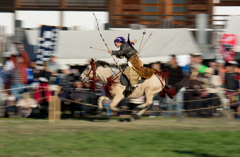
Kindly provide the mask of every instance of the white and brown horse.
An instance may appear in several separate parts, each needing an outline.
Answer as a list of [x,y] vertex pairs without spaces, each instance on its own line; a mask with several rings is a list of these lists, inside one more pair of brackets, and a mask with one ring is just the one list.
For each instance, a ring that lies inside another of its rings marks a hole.
[[[136,115],[140,116],[147,110],[149,106],[153,104],[153,97],[157,94],[162,91],[165,85],[165,81],[162,77],[154,75],[149,79],[146,80],[142,83],[137,85],[139,86],[126,98],[138,98],[142,96],[145,96],[146,100],[144,104],[138,106],[138,108],[143,108]],[[91,62],[83,72],[80,77],[80,80],[84,82],[89,82],[90,79],[94,77],[99,77],[105,85],[106,84],[108,83],[107,77],[108,79],[111,75],[114,79],[115,78],[120,75],[121,75],[121,73],[118,69],[116,70],[111,69],[109,64],[103,61],[96,61],[92,59]],[[116,83],[114,83],[109,92],[111,96],[107,96],[113,101],[110,104],[110,109],[114,110],[115,111],[119,111],[119,107],[118,109],[117,106],[122,99],[124,99],[123,91],[124,92],[126,88],[127,87],[122,85],[119,79],[115,79]],[[100,102],[99,107],[99,108],[103,108]],[[100,100],[104,99],[104,96],[99,98]]]

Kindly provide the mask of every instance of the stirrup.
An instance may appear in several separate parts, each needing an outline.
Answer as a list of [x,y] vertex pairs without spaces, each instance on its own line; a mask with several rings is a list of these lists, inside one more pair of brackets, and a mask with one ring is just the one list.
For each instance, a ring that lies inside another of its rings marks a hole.
[[131,93],[132,92],[139,86],[131,86],[130,89]]

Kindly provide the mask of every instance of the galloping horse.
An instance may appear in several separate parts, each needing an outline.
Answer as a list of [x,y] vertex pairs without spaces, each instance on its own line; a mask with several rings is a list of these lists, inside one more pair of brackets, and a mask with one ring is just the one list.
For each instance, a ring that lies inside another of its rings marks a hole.
[[[89,82],[89,78],[90,79],[94,77],[99,77],[105,85],[108,81],[107,77],[108,78],[111,76],[116,78],[117,77],[118,77],[109,92],[110,94],[109,98],[112,98],[112,102],[110,104],[110,109],[114,110],[115,111],[119,111],[119,107],[118,109],[117,106],[121,100],[125,97],[123,93],[125,91],[126,87],[121,84],[120,79],[118,79],[122,73],[117,69],[113,70],[108,63],[107,63],[103,61],[98,61],[91,59],[91,63],[87,67],[80,76],[80,80],[83,82]],[[165,80],[160,76],[153,75],[150,79],[146,79],[143,83],[137,85],[139,86],[126,98],[138,98],[142,96],[145,96],[146,100],[144,104],[138,106],[138,109],[139,108],[143,109],[141,110],[137,113],[137,116],[141,116],[148,108],[149,106],[153,104],[153,97],[157,94],[162,91],[165,85]],[[103,97],[98,98],[103,100]],[[102,107],[100,104],[100,108]]]

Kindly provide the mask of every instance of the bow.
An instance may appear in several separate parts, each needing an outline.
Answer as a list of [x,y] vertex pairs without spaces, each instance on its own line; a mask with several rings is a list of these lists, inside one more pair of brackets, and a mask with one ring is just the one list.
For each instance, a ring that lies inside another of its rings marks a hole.
[[[100,31],[98,22],[97,18],[93,12],[93,14],[96,20],[97,26],[100,36],[102,39],[105,45],[109,51],[110,51],[110,50],[102,35]],[[115,63],[121,71],[123,73],[124,73],[120,66],[119,65],[116,61],[112,54],[111,55]]]

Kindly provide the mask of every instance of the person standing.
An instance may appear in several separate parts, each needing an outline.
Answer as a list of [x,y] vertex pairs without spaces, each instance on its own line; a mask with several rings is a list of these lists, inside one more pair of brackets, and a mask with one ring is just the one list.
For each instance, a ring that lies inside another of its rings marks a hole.
[[[171,55],[171,59],[169,63],[169,71],[171,72],[170,75],[169,79],[166,80],[168,81],[167,85],[171,87],[166,87],[169,88],[174,87],[178,85],[183,79],[184,77],[182,69],[178,64],[175,55]],[[183,91],[184,89],[182,88],[179,93],[178,91],[176,95],[173,99],[169,98],[169,96],[166,97],[167,103],[168,116],[172,116],[172,112],[169,112],[173,110],[173,105],[174,101],[176,103],[175,107],[178,112],[176,112],[176,116],[180,117],[181,115],[181,111],[183,107]]]
[[18,44],[17,47],[20,54],[19,55],[15,57],[11,57],[12,62],[14,63],[14,67],[10,74],[10,77],[11,89],[15,89],[13,90],[11,90],[11,94],[17,96],[17,99],[21,98],[20,97],[19,95],[24,91],[24,87],[27,83],[28,81],[27,77],[27,73],[26,69],[29,67],[30,61],[29,57],[24,48],[22,44]]

